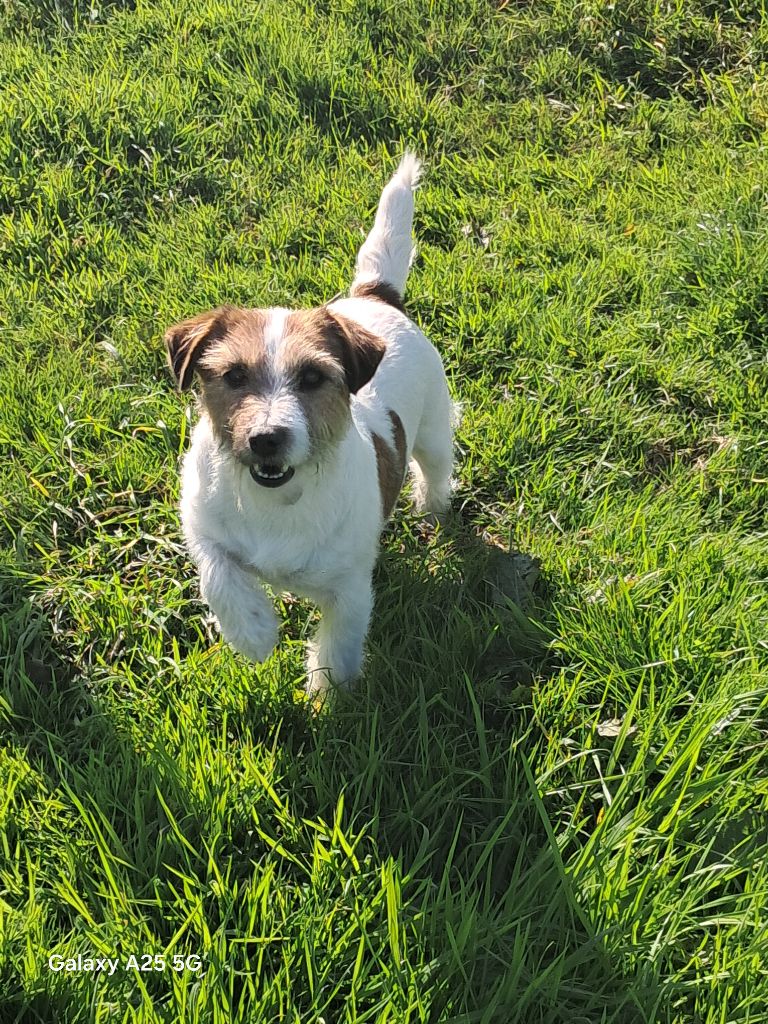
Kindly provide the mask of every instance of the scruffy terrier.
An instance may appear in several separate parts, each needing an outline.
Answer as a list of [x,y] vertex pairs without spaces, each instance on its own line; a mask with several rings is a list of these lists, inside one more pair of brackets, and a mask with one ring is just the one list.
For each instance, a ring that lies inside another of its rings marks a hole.
[[169,362],[181,390],[190,388],[195,373],[201,382],[201,415],[182,469],[181,516],[188,549],[199,570],[202,596],[215,615],[225,640],[248,658],[262,662],[274,650],[279,624],[272,603],[259,582],[306,597],[318,605],[323,617],[307,658],[307,689],[313,694],[358,677],[373,603],[372,578],[381,532],[393,508],[409,466],[418,509],[437,514],[448,504],[452,469],[452,406],[439,353],[403,310],[403,294],[412,254],[413,193],[421,165],[407,153],[381,195],[374,226],[359,252],[349,297],[312,309],[218,307],[173,326],[165,335]]

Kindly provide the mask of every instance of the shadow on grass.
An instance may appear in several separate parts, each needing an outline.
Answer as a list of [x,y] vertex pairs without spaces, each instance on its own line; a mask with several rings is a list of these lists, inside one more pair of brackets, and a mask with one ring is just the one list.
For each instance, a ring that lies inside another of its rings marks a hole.
[[[551,595],[534,559],[491,542],[454,518],[439,534],[410,523],[393,527],[399,550],[385,549],[376,576],[377,603],[369,640],[370,658],[365,678],[354,691],[336,693],[308,733],[281,728],[278,755],[290,805],[298,817],[338,821],[343,799],[343,823],[361,837],[356,854],[374,849],[379,860],[394,863],[401,874],[405,932],[419,948],[434,991],[430,1021],[651,1021],[660,993],[644,990],[614,964],[574,893],[531,768],[547,738],[535,717],[532,694],[557,668],[548,644]],[[342,997],[325,1009],[333,1020],[344,1012]]]
[[[289,699],[267,705],[254,693],[234,731],[251,742],[262,740],[275,750],[280,795],[294,822],[333,821],[356,841],[355,856],[369,864],[374,881],[388,863],[398,876],[402,899],[397,917],[430,1001],[429,1021],[646,1021],[642,1003],[658,1004],[658,993],[639,994],[611,961],[573,892],[530,767],[546,739],[535,719],[532,694],[554,668],[547,642],[549,596],[533,560],[491,544],[455,520],[437,534],[407,521],[395,528],[377,571],[377,606],[371,631],[369,670],[358,689],[338,696],[317,719]],[[5,821],[6,846],[39,865],[35,886],[48,918],[37,945],[50,950],[66,936],[83,934],[81,911],[66,891],[81,893],[86,904],[101,906],[100,885],[86,875],[90,861],[96,867],[105,845],[129,868],[115,877],[161,942],[170,942],[177,925],[167,918],[157,895],[173,893],[179,875],[194,876],[187,845],[203,846],[209,824],[182,765],[140,747],[97,692],[57,648],[51,625],[31,600],[34,592],[11,567],[0,567],[0,600],[6,632],[4,739],[41,778],[48,824],[34,835]],[[23,941],[8,947],[0,993],[9,1021],[84,1021],[82,994],[42,969],[35,982]],[[227,884],[244,886],[272,849],[253,828],[253,806],[258,799],[271,806],[260,785],[226,816],[228,834],[219,836],[217,860],[236,867]],[[239,1014],[247,1009],[248,983],[254,963],[244,942],[227,967],[228,1005]],[[210,934],[222,928],[232,941],[246,939],[206,884],[200,900]],[[271,840],[306,858],[310,832],[299,842],[272,808]],[[4,899],[21,920],[30,908],[20,860]],[[64,856],[72,822],[55,810],[65,804],[76,807],[78,855]],[[304,889],[306,875],[286,858],[281,865],[281,885]],[[326,1021],[345,1018],[347,984],[323,1008]],[[281,950],[259,947],[258,965],[264,976],[279,969]],[[159,1003],[168,998],[167,981],[149,976],[144,981]],[[140,1000],[124,980],[121,996],[138,1007]],[[386,913],[378,927],[386,931],[392,924]],[[313,1017],[314,1001],[299,1009]]]
[[[21,1024],[74,1024],[91,1019],[90,998],[84,1001],[80,975],[53,974],[46,963],[49,953],[62,950],[64,956],[113,956],[106,943],[92,942],[119,892],[110,890],[108,856],[120,857],[111,867],[128,869],[125,876],[115,875],[118,888],[134,864],[145,864],[148,879],[177,867],[170,844],[162,840],[172,826],[158,791],[157,769],[139,749],[131,734],[117,725],[101,694],[68,658],[40,597],[45,584],[22,567],[0,562],[0,669],[4,686],[0,700],[0,757],[6,790],[0,825],[0,868],[5,929],[0,948],[0,1020]],[[146,902],[145,918],[163,921],[162,909],[152,906],[152,887],[126,887],[127,901]],[[115,987],[116,1002],[123,1006],[140,1003],[130,992],[132,978]],[[186,795],[178,791],[165,800],[176,813],[184,814]],[[143,982],[150,994],[163,984],[149,974]]]

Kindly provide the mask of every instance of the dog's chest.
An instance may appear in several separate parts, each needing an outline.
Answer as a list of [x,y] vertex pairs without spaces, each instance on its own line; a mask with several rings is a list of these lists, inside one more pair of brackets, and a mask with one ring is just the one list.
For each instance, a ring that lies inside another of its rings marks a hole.
[[317,523],[309,519],[295,523],[288,517],[281,523],[277,517],[274,521],[254,523],[242,518],[230,523],[227,533],[227,545],[231,546],[238,562],[278,592],[287,591],[312,599],[315,595],[333,589],[340,576],[345,575],[354,556],[354,539],[342,531],[334,531],[331,535],[317,528]]
[[300,474],[286,486],[285,492],[264,491],[244,473],[236,473],[230,464],[211,455],[202,436],[202,449],[186,461],[182,501],[182,519],[220,546],[241,567],[277,591],[288,591],[312,600],[338,589],[349,575],[371,567],[375,558],[381,524],[376,462],[372,446],[355,431],[350,431],[338,455],[335,469],[326,467],[319,484],[315,474]]

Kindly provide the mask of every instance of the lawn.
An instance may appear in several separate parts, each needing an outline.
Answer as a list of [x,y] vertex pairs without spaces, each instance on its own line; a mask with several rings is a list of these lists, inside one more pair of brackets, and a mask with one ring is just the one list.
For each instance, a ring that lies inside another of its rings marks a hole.
[[[0,1023],[373,1024],[724,1024],[768,1021],[768,19],[763,2],[502,0],[3,0],[0,4],[0,896]],[[420,522],[405,494],[382,542],[367,671],[358,688],[315,717],[301,697],[303,651],[314,609],[282,596],[282,644],[265,666],[252,666],[221,643],[202,603],[177,520],[178,461],[188,444],[195,403],[174,391],[161,343],[166,326],[215,303],[316,305],[345,288],[381,189],[406,145],[425,158],[407,306],[443,354],[453,394],[463,403],[453,516],[437,531]],[[119,960],[114,973],[50,969],[76,956]]]

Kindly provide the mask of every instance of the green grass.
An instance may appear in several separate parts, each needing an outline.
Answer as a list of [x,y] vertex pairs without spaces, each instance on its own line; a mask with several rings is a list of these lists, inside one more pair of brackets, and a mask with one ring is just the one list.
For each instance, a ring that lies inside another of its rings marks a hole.
[[[762,3],[428,0],[266,0],[4,0],[0,5],[0,730],[0,1022],[520,1024],[721,1024],[768,1021],[768,434],[768,19]],[[218,302],[313,305],[344,288],[382,186],[406,144],[428,159],[415,220],[421,251],[409,282],[409,309],[442,351],[455,395],[463,402],[455,515],[441,532],[424,531],[405,499],[383,540],[368,669],[359,689],[314,719],[298,695],[312,609],[285,599],[282,645],[263,668],[244,663],[212,634],[179,536],[177,467],[194,414],[167,375],[160,337],[167,324]],[[49,971],[49,955],[199,954],[204,970],[91,976]],[[495,586],[504,548],[540,561],[533,598],[519,609]]]

